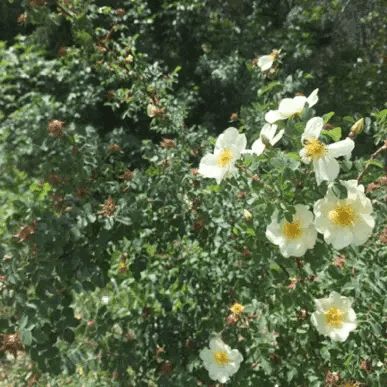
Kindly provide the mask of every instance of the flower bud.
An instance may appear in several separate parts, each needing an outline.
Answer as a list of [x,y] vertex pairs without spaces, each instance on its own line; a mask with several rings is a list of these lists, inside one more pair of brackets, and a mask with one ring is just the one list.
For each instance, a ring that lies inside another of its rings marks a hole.
[[350,132],[349,137],[354,138],[360,134],[364,129],[364,118],[361,118],[352,125]]
[[243,216],[246,221],[247,221],[251,220],[253,216],[252,216],[251,212],[246,209],[244,209],[243,212]]

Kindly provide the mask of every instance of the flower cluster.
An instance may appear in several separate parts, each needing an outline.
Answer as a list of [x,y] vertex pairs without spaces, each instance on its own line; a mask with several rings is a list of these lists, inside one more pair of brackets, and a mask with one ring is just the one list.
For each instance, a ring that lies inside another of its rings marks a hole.
[[[371,201],[366,197],[363,186],[356,180],[339,181],[341,187],[346,190],[346,197],[338,193],[336,180],[340,171],[340,165],[336,158],[341,157],[349,158],[355,146],[354,142],[350,137],[330,144],[324,141],[324,120],[320,117],[313,117],[307,121],[300,140],[302,145],[298,152],[302,163],[313,165],[317,187],[325,180],[328,184],[326,194],[311,205],[297,203],[293,204],[294,211],[292,216],[281,216],[279,211],[275,210],[266,229],[266,236],[269,241],[278,247],[282,257],[302,257],[309,250],[314,248],[318,238],[318,234],[322,234],[324,241],[335,249],[339,250],[349,246],[358,246],[364,244],[370,236],[375,225]],[[307,97],[299,95],[281,100],[277,110],[271,110],[265,114],[266,123],[263,127],[258,138],[253,142],[251,149],[247,149],[247,137],[235,128],[228,128],[216,140],[214,152],[205,155],[200,161],[199,172],[204,177],[216,179],[218,184],[225,178],[238,176],[238,161],[246,154],[261,156],[267,148],[275,146],[286,133],[285,127],[280,130],[276,122],[301,116],[305,108],[310,108],[318,102],[318,88]],[[351,308],[352,300],[335,292],[331,292],[328,298],[314,299],[316,310],[311,316],[311,322],[320,334],[339,342],[344,342],[357,325],[355,311]],[[203,349],[200,354],[211,379],[224,383],[238,370],[243,358],[237,349],[232,350],[217,336],[210,341],[210,348]],[[272,54],[259,58],[258,65],[263,72],[270,69],[276,57]],[[233,316],[239,314],[244,308],[241,304],[235,304],[231,309]]]

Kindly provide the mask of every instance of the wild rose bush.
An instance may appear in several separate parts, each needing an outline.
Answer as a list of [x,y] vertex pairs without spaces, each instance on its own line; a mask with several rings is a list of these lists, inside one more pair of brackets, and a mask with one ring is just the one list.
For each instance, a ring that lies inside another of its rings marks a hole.
[[[386,281],[383,268],[386,245],[383,163],[387,118],[382,99],[383,82],[381,61],[342,61],[351,76],[351,87],[342,87],[342,70],[324,75],[330,63],[317,66],[313,50],[327,17],[337,18],[345,9],[332,1],[331,15],[322,17],[319,5],[298,1],[291,10],[285,2],[273,8],[268,2],[244,3],[170,2],[118,1],[114,9],[104,1],[16,1],[11,12],[21,11],[18,28],[24,35],[0,47],[0,116],[2,181],[0,187],[2,207],[0,278],[1,336],[0,359],[6,373],[2,377],[9,385],[186,386],[208,385],[261,386],[384,385],[383,311]],[[375,37],[372,47],[377,51],[380,43]]]

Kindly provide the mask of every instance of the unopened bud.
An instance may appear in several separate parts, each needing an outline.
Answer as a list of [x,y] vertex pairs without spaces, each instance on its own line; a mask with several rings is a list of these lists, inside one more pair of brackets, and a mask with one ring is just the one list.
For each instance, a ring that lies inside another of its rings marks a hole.
[[361,118],[352,125],[350,132],[349,137],[354,138],[360,134],[364,129],[365,124],[364,123],[364,118]]
[[248,221],[251,220],[253,216],[252,216],[251,212],[246,209],[243,210],[243,215],[244,219]]

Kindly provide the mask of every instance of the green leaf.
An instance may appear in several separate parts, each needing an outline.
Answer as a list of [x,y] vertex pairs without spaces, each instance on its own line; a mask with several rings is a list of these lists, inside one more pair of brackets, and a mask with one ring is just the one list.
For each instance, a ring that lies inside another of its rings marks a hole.
[[324,130],[323,129],[322,134],[329,136],[332,140],[336,142],[340,140],[342,136],[342,132],[341,127],[337,127],[329,130]]

